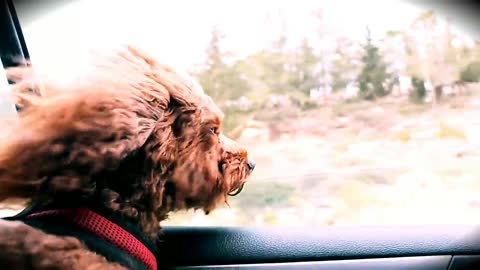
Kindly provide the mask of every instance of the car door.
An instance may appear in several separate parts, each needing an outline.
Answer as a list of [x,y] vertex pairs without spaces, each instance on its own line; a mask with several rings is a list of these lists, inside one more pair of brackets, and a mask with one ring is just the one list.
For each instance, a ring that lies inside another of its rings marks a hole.
[[[468,225],[362,225],[355,224],[348,226],[283,226],[279,224],[275,226],[221,226],[221,220],[214,226],[165,226],[160,235],[159,248],[161,268],[170,269],[383,269],[387,270],[408,269],[446,269],[450,270],[469,269],[480,269],[480,227],[473,222]],[[22,27],[16,13],[14,1],[1,0],[0,50],[3,67],[15,66],[12,55],[29,60],[28,46],[22,33]],[[256,194],[252,200],[266,194],[278,192],[279,197],[266,202],[270,205],[288,195],[274,188],[278,179],[265,181],[266,192]],[[449,209],[435,209],[435,213],[447,224],[465,223]],[[325,178],[323,173],[309,173],[308,178],[316,180]],[[348,179],[348,173],[340,175],[340,179]],[[382,173],[394,173],[385,168]],[[427,198],[428,191],[421,194]],[[245,195],[249,192],[247,184]],[[455,209],[460,212],[465,209]],[[430,212],[423,212],[428,216]],[[250,211],[246,208],[241,211]],[[311,187],[307,185],[306,190]]]

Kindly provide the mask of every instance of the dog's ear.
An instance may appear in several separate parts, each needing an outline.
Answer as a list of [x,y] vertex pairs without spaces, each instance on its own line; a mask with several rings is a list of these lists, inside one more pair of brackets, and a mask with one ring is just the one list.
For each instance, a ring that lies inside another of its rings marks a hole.
[[[152,58],[136,49],[129,47],[109,57],[98,59],[90,75],[85,75],[67,89],[56,89],[52,92],[46,82],[40,82],[39,78],[32,79],[27,75],[32,74],[29,65],[23,69],[10,70],[12,75],[19,75],[15,78],[17,98],[24,102],[27,108],[19,114],[14,125],[6,129],[0,130],[0,141],[0,200],[9,197],[20,197],[29,198],[41,195],[56,196],[60,193],[79,192],[87,193],[94,190],[96,183],[92,182],[92,176],[106,170],[114,170],[130,154],[141,148],[152,133],[157,122],[169,108],[173,99],[177,106],[197,106],[199,100],[188,83],[171,69],[156,62]],[[34,91],[22,91],[32,87]]]
[[38,103],[24,111],[4,136],[0,145],[0,199],[11,197],[23,197],[29,198],[41,195],[52,196],[59,193],[72,192],[88,192],[96,186],[91,182],[92,176],[105,170],[115,169],[124,158],[141,147],[149,137],[155,126],[156,121],[152,115],[154,111],[148,103],[125,91],[98,89],[89,89],[79,92],[57,94],[40,99]]
[[41,96],[40,84],[35,81],[33,71],[29,63],[20,63],[19,66],[7,68],[5,71],[8,80],[11,84],[9,89],[12,94],[14,98],[15,105],[22,109],[28,107],[33,106],[36,102],[39,96]]
[[94,75],[86,80],[62,89],[49,90],[52,84],[35,77],[32,69],[28,65],[7,70],[16,98],[25,108],[14,121],[13,125],[0,129],[0,200],[10,197],[30,198],[41,195],[54,196],[59,193],[72,192],[91,192],[95,187],[91,176],[106,170],[115,169],[125,157],[142,147],[151,134],[157,122],[165,111],[170,100],[168,89],[163,85],[163,81],[154,79],[155,70],[142,59],[119,57],[118,55],[109,62],[110,69],[105,65],[94,70]]
[[54,94],[63,91],[62,87],[57,84],[52,80],[47,79],[36,73],[36,71],[29,62],[21,62],[18,66],[10,67],[5,70],[6,75],[9,82],[9,91],[12,95],[16,106],[22,109],[25,109],[33,106],[38,103],[40,98]]

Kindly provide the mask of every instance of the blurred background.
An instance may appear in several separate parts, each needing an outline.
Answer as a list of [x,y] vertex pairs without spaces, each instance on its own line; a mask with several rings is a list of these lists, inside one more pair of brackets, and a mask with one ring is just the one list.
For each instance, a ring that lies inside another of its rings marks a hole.
[[437,10],[406,1],[248,1],[93,1],[83,0],[46,10],[23,6],[18,11],[34,66],[52,71],[63,80],[78,75],[92,50],[108,50],[113,44],[135,43],[169,64],[193,76],[226,113],[223,132],[246,145],[258,166],[240,195],[231,199],[229,207],[225,206],[206,216],[201,212],[188,211],[174,214],[166,224],[202,226],[321,226],[375,224],[427,224],[476,223],[480,222],[480,165],[480,42],[459,23],[461,15],[448,16]]

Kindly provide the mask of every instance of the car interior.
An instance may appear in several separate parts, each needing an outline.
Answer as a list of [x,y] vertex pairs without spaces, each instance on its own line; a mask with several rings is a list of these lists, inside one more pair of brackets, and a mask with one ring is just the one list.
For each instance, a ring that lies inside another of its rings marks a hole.
[[[447,270],[480,269],[480,227],[473,225],[413,225],[411,226],[339,226],[307,229],[285,228],[228,227],[200,227],[168,226],[163,229],[158,245],[160,252],[159,268],[166,269],[376,269],[389,270],[412,269],[424,270],[443,269]],[[3,68],[16,65],[11,56],[20,56],[27,60],[29,59],[28,46],[22,34],[22,26],[19,22],[15,8],[16,3],[12,0],[1,0],[0,5],[0,52]],[[443,214],[448,217],[449,212]]]

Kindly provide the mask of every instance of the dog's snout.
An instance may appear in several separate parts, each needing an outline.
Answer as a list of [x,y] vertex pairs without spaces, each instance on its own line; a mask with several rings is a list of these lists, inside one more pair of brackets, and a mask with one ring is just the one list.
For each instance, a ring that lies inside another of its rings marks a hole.
[[253,171],[256,165],[255,162],[251,161],[249,161],[248,160],[247,165],[250,171]]

